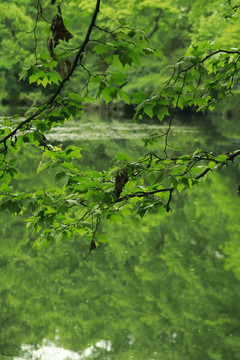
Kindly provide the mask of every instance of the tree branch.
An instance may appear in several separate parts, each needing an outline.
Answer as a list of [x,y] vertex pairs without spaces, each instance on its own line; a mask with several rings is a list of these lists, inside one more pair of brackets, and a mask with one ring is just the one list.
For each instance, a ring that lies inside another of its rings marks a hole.
[[[235,51],[219,49],[220,50],[217,50],[209,54],[202,59],[199,63],[202,64],[207,60],[213,56],[220,53],[231,54],[236,54],[240,55],[240,51]],[[190,66],[186,69],[183,69],[180,71],[181,73],[186,72],[190,70],[196,66],[196,64],[194,64]],[[179,60],[185,59],[183,58]]]
[[156,193],[165,192],[171,192],[175,189],[172,187],[168,187],[170,188],[164,188],[151,191],[147,192],[143,191],[136,192],[131,194],[128,194],[122,197],[117,199],[117,200],[113,202],[116,203],[126,200],[130,198],[139,197],[143,197],[156,194]]
[[17,131],[23,127],[24,125],[29,123],[33,120],[52,104],[56,98],[60,93],[65,84],[70,78],[74,72],[79,62],[80,64],[84,53],[84,51],[89,41],[98,13],[100,9],[100,6],[101,0],[97,0],[94,12],[92,16],[91,22],[82,45],[81,46],[78,52],[75,57],[73,64],[70,70],[64,79],[62,80],[57,89],[50,99],[41,106],[40,107],[33,115],[23,121],[10,133],[0,140],[0,144],[5,143],[7,139],[8,139],[17,133]]
[[[120,202],[136,197],[146,197],[152,195],[154,195],[161,192],[169,192],[169,197],[166,206],[166,211],[169,212],[170,210],[170,203],[172,199],[172,195],[175,189],[173,186],[172,187],[164,188],[159,189],[151,191],[140,191],[125,195],[125,196],[119,198],[113,202],[114,204]],[[206,167],[200,174],[195,177],[194,176],[194,180],[199,180],[199,179],[204,177],[211,169],[210,167]],[[240,149],[238,149],[228,156],[226,160],[229,161],[233,161],[235,157],[239,156],[240,154]],[[221,166],[227,165],[225,164],[227,163],[217,161],[213,159],[208,159],[216,162],[216,164],[221,164]],[[207,159],[203,159],[199,158],[199,161],[205,160]]]
[[159,23],[158,22],[162,14],[162,9],[159,9],[156,16],[154,20],[154,23],[152,28],[149,32],[148,34],[148,38],[151,38],[153,34],[157,31],[159,27]]
[[90,25],[89,26],[88,30],[83,43],[75,57],[73,64],[69,72],[65,78],[63,79],[58,88],[52,97],[48,100],[48,105],[52,104],[55,99],[61,91],[61,90],[67,81],[69,80],[77,66],[78,66],[78,62],[81,63],[82,58],[87,44],[88,44],[90,37],[91,34],[96,21],[97,15],[100,9],[100,4],[101,0],[97,0],[95,8]]
[[233,152],[233,153],[228,156],[227,160],[228,160],[232,161],[233,159],[239,155],[240,155],[240,149],[237,150]]

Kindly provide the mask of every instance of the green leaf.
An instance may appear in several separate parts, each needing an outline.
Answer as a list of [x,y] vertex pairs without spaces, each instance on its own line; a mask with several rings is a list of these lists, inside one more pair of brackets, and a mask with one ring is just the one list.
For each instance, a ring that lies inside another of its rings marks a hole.
[[190,184],[190,179],[186,177],[180,177],[179,180],[179,182],[185,186],[185,187],[189,188]]
[[143,92],[140,89],[140,91],[136,93],[132,93],[130,94],[132,98],[132,102],[135,104],[138,104],[142,102],[148,98],[148,94]]
[[178,101],[178,106],[182,111],[183,109],[186,105],[186,100],[184,96],[179,96]]
[[145,114],[149,116],[151,118],[153,117],[154,111],[153,113],[153,108],[155,105],[155,103],[151,103],[144,105],[144,110]]
[[115,157],[115,159],[121,161],[125,162],[126,161],[130,161],[130,156],[126,153],[118,153]]
[[61,76],[54,70],[51,70],[51,71],[47,73],[49,80],[57,84],[62,80]]
[[11,187],[5,183],[3,183],[0,187],[0,191],[3,192],[7,192],[11,190]]
[[8,167],[7,171],[10,175],[12,178],[17,178],[19,174],[19,173],[18,169],[17,169],[13,167]]
[[111,223],[119,224],[119,223],[121,224],[123,220],[122,216],[119,212],[115,212],[115,213],[110,214],[109,218],[110,218]]
[[98,75],[91,77],[90,82],[96,84],[100,84],[102,82],[103,78],[102,76]]
[[84,99],[78,94],[74,93],[69,93],[68,95],[69,99],[73,101],[74,102],[78,103],[82,103]]
[[144,110],[143,106],[139,106],[141,107],[137,109],[139,110],[136,111],[132,120],[132,123],[134,123],[138,121],[138,120],[142,118],[142,113],[143,115]]
[[180,162],[188,162],[192,160],[192,157],[189,155],[182,155],[184,156],[180,156],[177,161],[177,163]]
[[225,155],[218,155],[215,159],[216,161],[225,163],[226,162],[227,162],[228,157]]
[[19,214],[21,210],[21,205],[23,205],[19,202],[14,201],[10,200],[9,200],[4,203],[0,205],[0,211],[7,210],[5,209],[9,210],[10,213],[14,215]]
[[109,242],[109,240],[104,234],[100,234],[97,238],[98,242],[105,243]]
[[155,52],[155,50],[150,48],[144,48],[143,51],[146,55],[153,55]]
[[123,66],[125,66],[127,64],[131,66],[132,63],[132,59],[131,58],[127,52],[122,52],[119,56],[119,60],[120,60]]
[[208,163],[208,167],[212,170],[215,168],[216,164],[215,162],[211,161]]
[[42,84],[45,88],[47,84],[50,83],[48,77],[46,76],[42,79],[39,78],[37,81],[37,85],[39,85]]
[[175,178],[177,177],[171,176],[171,178],[170,182],[171,186],[174,186],[172,187],[177,188],[179,184],[179,181]]
[[48,168],[53,164],[51,163],[53,162],[49,161],[45,163],[41,161],[39,164],[38,168],[37,169],[37,174],[38,174],[43,170]]
[[101,43],[99,44],[93,48],[93,51],[95,51],[97,55],[103,54],[104,53],[108,53],[111,48],[114,49],[114,46],[113,45],[108,43],[109,44],[103,44]]
[[108,86],[106,86],[102,91],[102,95],[104,99],[107,104],[114,98],[116,98],[117,89],[116,88],[112,88]]
[[194,98],[193,101],[194,105],[197,106],[201,107],[205,105],[206,105],[206,100],[205,100],[202,98]]
[[163,120],[165,116],[169,116],[168,108],[164,106],[158,106],[154,108],[154,112],[155,112],[159,120],[161,121]]
[[130,102],[130,96],[128,95],[129,94],[120,89],[118,89],[118,93],[119,95],[125,102],[129,104]]
[[43,71],[37,71],[36,73],[32,74],[29,78],[29,82],[30,84],[37,81],[37,80],[41,78],[45,78],[46,77],[46,73]]
[[61,180],[65,175],[66,177],[66,172],[62,171],[58,172],[55,176],[55,180],[57,181]]

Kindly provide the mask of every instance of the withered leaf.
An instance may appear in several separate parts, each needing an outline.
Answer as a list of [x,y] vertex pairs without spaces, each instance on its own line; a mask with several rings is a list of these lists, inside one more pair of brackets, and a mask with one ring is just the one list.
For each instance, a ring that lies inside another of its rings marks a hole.
[[65,78],[67,74],[66,75],[64,64],[63,65],[60,61],[59,65],[60,73],[63,78]]
[[92,240],[90,246],[90,253],[94,250],[96,249],[96,245],[94,240]]
[[65,78],[68,74],[71,68],[71,64],[72,65],[70,61],[67,58],[62,64],[60,61],[59,65],[60,69],[60,72],[63,78]]
[[117,173],[115,180],[115,193],[117,200],[121,194],[122,191],[124,186],[128,181],[129,180],[128,175],[128,169],[124,169],[121,171]]
[[70,70],[72,65],[70,60],[66,59],[64,62],[64,65],[66,73],[67,73],[67,75]]
[[53,47],[53,42],[52,38],[48,38],[47,41],[47,47],[51,57],[52,57],[53,60],[57,61],[57,58],[54,52]]
[[59,44],[59,40],[62,40],[68,42],[73,36],[66,28],[63,21],[62,17],[60,14],[56,14],[52,20],[51,28],[53,41],[55,47]]

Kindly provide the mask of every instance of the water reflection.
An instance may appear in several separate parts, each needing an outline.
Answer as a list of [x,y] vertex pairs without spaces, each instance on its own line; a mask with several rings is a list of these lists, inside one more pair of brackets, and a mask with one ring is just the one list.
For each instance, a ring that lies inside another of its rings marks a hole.
[[[116,139],[136,139],[143,138],[151,134],[158,134],[167,130],[169,126],[159,125],[140,124],[118,123],[104,123],[100,124],[78,123],[72,121],[62,126],[58,126],[53,128],[47,137],[51,141],[58,139],[58,141],[65,141],[70,140],[75,141],[83,139],[84,140],[93,140]],[[173,126],[172,130],[174,134],[175,133],[195,133],[200,131],[193,128],[178,126]]]
[[[236,313],[240,299],[238,282],[234,274],[225,269],[226,256],[224,252],[225,240],[230,244],[239,239],[239,204],[231,193],[232,188],[235,196],[236,174],[232,176],[228,167],[229,179],[216,177],[195,191],[180,194],[176,213],[168,216],[153,213],[142,218],[132,218],[128,212],[124,220],[102,223],[102,230],[110,240],[109,244],[101,246],[89,256],[89,239],[77,237],[66,242],[58,242],[38,253],[32,248],[33,240],[19,218],[12,225],[8,213],[1,213],[0,276],[0,360],[5,359],[3,353],[15,360],[42,360],[125,359],[160,359],[169,360],[225,358],[223,354],[229,353],[228,359],[237,359],[239,342],[239,317]],[[125,123],[93,124],[69,122],[66,126],[54,128],[48,136],[51,141],[98,140],[84,143],[86,164],[91,168],[102,168],[102,162],[106,162],[123,149],[136,155],[139,150],[135,144],[141,141],[111,142],[112,139],[141,139],[154,132],[164,131],[168,127],[153,125],[130,125]],[[19,157],[24,178],[21,186],[28,189],[38,184],[33,175],[37,168],[39,160],[35,152],[26,147],[24,155]],[[198,136],[195,129],[175,126],[172,131],[175,135],[174,144],[184,146],[198,142],[201,149],[206,140],[203,135]],[[54,186],[50,176],[45,175],[44,179],[38,178],[39,188]],[[214,149],[217,140],[210,143]],[[216,348],[220,356],[214,354]]]
[[40,360],[38,359],[45,360],[51,360],[55,359],[60,360],[84,360],[90,357],[93,353],[96,348],[103,349],[108,352],[111,350],[111,343],[108,341],[102,340],[96,343],[95,346],[92,345],[80,353],[78,353],[56,346],[56,344],[45,339],[44,338],[42,345],[37,349],[30,345],[22,345],[22,351],[23,355],[19,357],[14,357],[14,360]]

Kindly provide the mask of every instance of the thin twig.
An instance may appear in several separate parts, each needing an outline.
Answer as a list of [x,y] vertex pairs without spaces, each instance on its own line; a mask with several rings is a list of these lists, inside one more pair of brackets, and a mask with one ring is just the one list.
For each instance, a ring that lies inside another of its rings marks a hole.
[[36,118],[48,108],[54,101],[60,93],[65,84],[70,78],[81,61],[83,57],[84,53],[84,51],[89,41],[98,13],[100,9],[100,6],[101,0],[97,0],[94,12],[86,35],[84,41],[76,55],[72,66],[66,77],[62,80],[57,89],[50,99],[44,103],[39,108],[33,115],[23,121],[13,130],[10,133],[0,140],[0,144],[6,142],[6,140],[13,136],[20,129],[25,125],[29,123]]

